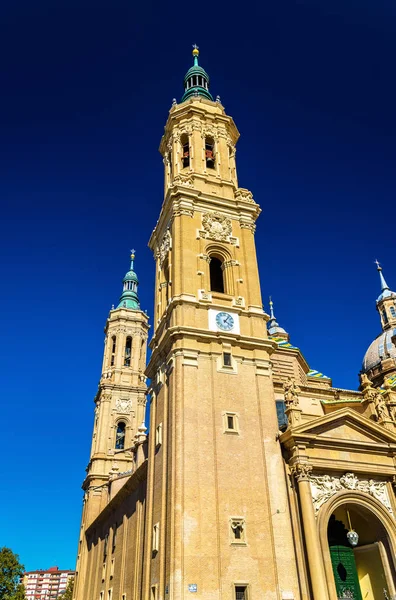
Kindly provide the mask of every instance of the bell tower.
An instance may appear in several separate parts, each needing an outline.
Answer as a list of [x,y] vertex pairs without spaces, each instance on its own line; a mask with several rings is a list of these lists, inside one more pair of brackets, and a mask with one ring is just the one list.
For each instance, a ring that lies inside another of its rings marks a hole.
[[165,194],[160,216],[149,243],[154,255],[156,267],[154,333],[151,343],[152,355],[146,372],[151,381],[150,447],[149,452],[146,547],[151,551],[145,564],[143,597],[163,600],[183,597],[190,592],[198,592],[204,597],[247,600],[248,596],[281,599],[285,589],[291,598],[299,598],[295,556],[287,505],[287,487],[277,435],[278,431],[270,358],[277,344],[268,338],[266,324],[269,317],[263,312],[255,245],[256,220],[261,211],[248,189],[238,187],[235,148],[239,135],[233,119],[227,115],[219,97],[214,102],[209,89],[209,76],[199,64],[199,49],[194,46],[193,65],[184,77],[184,94],[180,103],[172,104],[160,146],[165,168]]
[[146,363],[147,336],[149,327],[147,314],[141,310],[138,295],[138,280],[134,267],[134,250],[132,250],[130,268],[123,280],[123,289],[118,306],[110,311],[105,328],[105,341],[102,371],[97,393],[95,397],[94,424],[90,457],[86,470],[87,474],[83,483],[84,501],[76,569],[77,574],[74,597],[84,597],[85,575],[85,563],[87,555],[85,531],[109,502],[108,485],[111,476],[127,471],[132,467],[133,455],[131,451],[139,427],[144,423],[147,385],[144,371]]

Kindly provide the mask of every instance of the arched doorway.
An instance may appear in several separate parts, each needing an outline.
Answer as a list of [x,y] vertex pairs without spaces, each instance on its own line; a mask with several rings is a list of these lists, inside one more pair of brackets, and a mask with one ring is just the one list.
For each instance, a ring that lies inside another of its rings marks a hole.
[[[335,508],[328,521],[327,538],[337,596],[340,599],[347,598],[351,600],[382,600],[392,597],[395,591],[396,574],[391,552],[391,548],[386,530],[380,519],[365,506],[354,503],[344,503]],[[347,535],[352,529],[357,535],[357,539]]]

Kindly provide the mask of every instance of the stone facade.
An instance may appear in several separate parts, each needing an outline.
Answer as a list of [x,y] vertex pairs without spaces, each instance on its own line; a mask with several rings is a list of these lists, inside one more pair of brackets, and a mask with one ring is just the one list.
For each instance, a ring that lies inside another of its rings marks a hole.
[[[219,101],[214,102],[196,92],[181,104],[173,103],[159,148],[165,164],[165,191],[160,216],[149,242],[155,261],[155,299],[150,361],[145,372],[150,381],[150,435],[141,424],[144,420],[146,315],[139,310],[119,309],[112,311],[107,325],[103,374],[96,402],[97,410],[91,459],[84,485],[85,497],[77,566],[76,600],[178,600],[192,595],[207,600],[331,600],[357,593],[339,583],[331,562],[330,519],[353,532],[352,522],[359,524],[361,541],[354,553],[361,595],[376,600],[381,584],[389,598],[395,594],[396,508],[393,487],[396,476],[396,438],[393,387],[376,388],[363,373],[360,391],[334,389],[330,379],[310,369],[300,350],[289,342],[289,335],[276,324],[271,303],[271,318],[263,310],[255,246],[256,220],[261,211],[249,190],[238,187],[235,154],[239,132]],[[114,455],[114,427],[121,418],[128,422],[125,450]],[[134,367],[123,368],[122,350],[127,335],[133,336]],[[381,568],[373,576],[364,554],[379,557]],[[121,336],[116,363],[111,366],[113,336]]]

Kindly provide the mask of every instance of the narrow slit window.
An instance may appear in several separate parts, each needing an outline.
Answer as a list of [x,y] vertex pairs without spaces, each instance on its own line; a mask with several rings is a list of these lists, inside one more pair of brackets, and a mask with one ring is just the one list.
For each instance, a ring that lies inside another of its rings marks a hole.
[[104,560],[106,559],[108,548],[108,542],[109,536],[107,533],[104,539],[104,543],[103,556]]
[[385,310],[382,310],[382,315],[384,324],[387,324],[388,322],[388,320]]
[[209,137],[205,139],[205,152],[206,164],[207,168],[211,168],[214,169],[215,167],[215,162],[214,145],[214,141],[213,139]]
[[124,367],[125,366],[130,367],[131,365],[132,344],[132,338],[128,336],[126,340],[125,349]]
[[116,344],[116,338],[114,335],[112,338],[112,342],[111,359],[111,366],[114,366],[115,362]]
[[229,430],[233,430],[235,429],[234,422],[234,416],[232,415],[227,415],[227,427]]
[[211,257],[209,268],[210,270],[210,285],[211,291],[215,292],[224,293],[224,280],[223,273],[222,262],[219,258],[215,257]]
[[187,135],[183,135],[181,139],[182,151],[182,168],[184,168],[189,167],[190,163],[190,157],[189,140]]
[[125,445],[125,440],[126,426],[125,422],[119,422],[117,426],[116,433],[116,439],[115,448],[120,450],[124,449]]

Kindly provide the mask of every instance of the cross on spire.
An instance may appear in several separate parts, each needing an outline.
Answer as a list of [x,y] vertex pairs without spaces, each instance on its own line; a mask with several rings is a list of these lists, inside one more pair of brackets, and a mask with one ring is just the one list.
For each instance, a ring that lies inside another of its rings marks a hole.
[[377,269],[379,270],[382,270],[382,268],[378,260],[377,259],[373,262],[377,265]]

